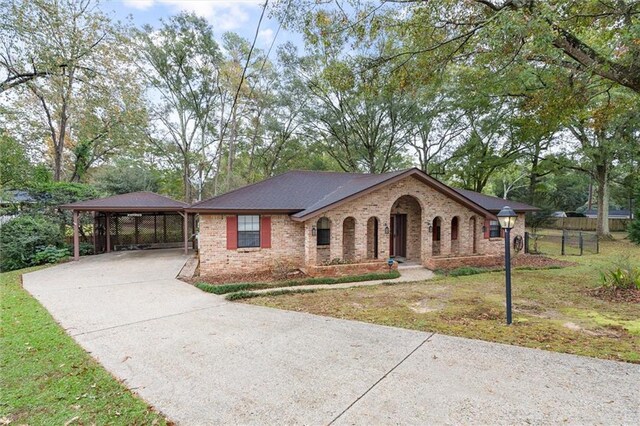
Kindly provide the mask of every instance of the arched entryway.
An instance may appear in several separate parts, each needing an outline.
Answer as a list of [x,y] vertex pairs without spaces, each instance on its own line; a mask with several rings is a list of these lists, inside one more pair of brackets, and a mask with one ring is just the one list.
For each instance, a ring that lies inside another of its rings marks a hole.
[[393,204],[391,209],[390,226],[390,256],[395,258],[399,261],[411,260],[420,261],[421,257],[422,232],[421,228],[422,219],[422,209],[417,199],[412,196],[405,195],[398,198]]
[[351,217],[347,217],[343,222],[343,260],[350,261],[355,259],[355,229],[356,223],[355,218]]
[[433,219],[432,226],[432,255],[439,255],[441,252],[441,239],[442,219],[438,216]]
[[367,259],[378,259],[378,255],[379,251],[378,242],[379,222],[376,217],[370,217],[367,222]]

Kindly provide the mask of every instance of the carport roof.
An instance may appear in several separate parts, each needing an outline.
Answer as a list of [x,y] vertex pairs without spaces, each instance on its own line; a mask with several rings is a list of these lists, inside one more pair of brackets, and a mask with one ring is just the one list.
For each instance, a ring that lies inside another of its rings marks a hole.
[[81,201],[69,204],[59,206],[60,208],[69,210],[84,211],[119,212],[136,212],[151,211],[155,212],[166,211],[183,211],[189,204],[174,199],[151,192],[145,191],[140,191],[103,198]]

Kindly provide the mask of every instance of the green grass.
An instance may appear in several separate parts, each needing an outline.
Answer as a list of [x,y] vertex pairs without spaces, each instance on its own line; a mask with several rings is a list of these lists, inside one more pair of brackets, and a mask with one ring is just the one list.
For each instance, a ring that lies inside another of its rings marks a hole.
[[244,291],[284,287],[291,287],[309,285],[328,285],[344,283],[359,282],[377,280],[382,280],[398,278],[400,276],[399,272],[394,270],[387,273],[374,273],[354,276],[305,278],[305,279],[274,282],[262,283],[242,283],[220,284],[212,284],[201,282],[195,284],[196,287],[206,292],[217,294],[224,294]]
[[227,294],[225,297],[226,300],[232,301],[244,299],[248,299],[257,297],[272,296],[279,296],[289,294],[294,294],[313,293],[317,290],[313,289],[281,289],[277,290],[274,290],[262,293],[257,293],[249,291],[241,291]]
[[594,296],[592,291],[600,285],[600,271],[609,267],[620,257],[628,255],[634,264],[640,264],[640,248],[622,239],[601,242],[601,254],[556,257],[563,260],[569,260],[577,265],[558,269],[515,269],[512,276],[513,288],[514,325],[505,326],[504,287],[504,271],[490,271],[472,275],[440,276],[425,282],[317,291],[311,294],[262,295],[246,301],[248,303],[393,326],[555,351],[623,361],[640,363],[640,304],[636,303],[605,300]]
[[150,409],[147,404],[135,396],[106,371],[66,334],[42,306],[21,287],[20,275],[39,268],[32,268],[0,274],[1,306],[0,359],[0,424],[58,425],[71,424],[117,424],[128,425],[167,424],[162,416]]

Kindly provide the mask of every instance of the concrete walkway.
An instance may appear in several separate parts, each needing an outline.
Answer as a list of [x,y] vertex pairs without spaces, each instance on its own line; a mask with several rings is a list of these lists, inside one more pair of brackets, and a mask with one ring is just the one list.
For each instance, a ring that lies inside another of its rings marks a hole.
[[40,301],[75,339],[112,373],[152,405],[179,424],[192,425],[219,424],[519,424],[640,424],[640,366],[445,336],[229,302],[172,278],[179,272],[186,258],[175,250],[117,253],[91,257],[24,275],[24,287]]
[[390,279],[376,280],[335,284],[315,284],[298,286],[278,287],[248,291],[251,293],[268,293],[274,291],[286,289],[295,291],[300,290],[317,290],[342,289],[355,287],[372,286],[389,283],[395,284],[430,280],[435,277],[434,272],[421,266],[412,266],[399,269],[400,277]]

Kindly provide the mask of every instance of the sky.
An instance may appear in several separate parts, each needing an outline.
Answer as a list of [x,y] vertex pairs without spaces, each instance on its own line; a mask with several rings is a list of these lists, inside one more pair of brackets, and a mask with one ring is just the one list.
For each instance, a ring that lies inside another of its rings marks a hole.
[[[125,20],[129,15],[136,26],[141,26],[147,24],[157,27],[160,23],[160,19],[169,17],[183,11],[193,12],[206,19],[212,26],[216,37],[219,41],[223,33],[229,31],[235,32],[249,40],[253,40],[265,0],[104,0],[100,5],[101,9],[115,20]],[[277,20],[269,17],[268,10],[261,24],[256,44],[259,49],[268,50],[278,30],[279,24]],[[276,39],[274,47],[288,41],[292,41],[297,44],[302,44],[300,35],[281,29]],[[275,53],[275,49],[271,53],[272,58]]]

